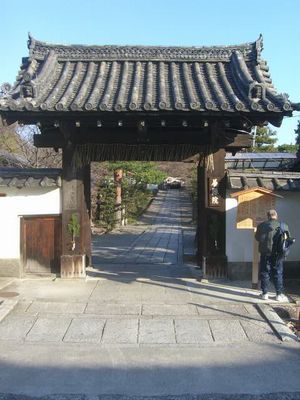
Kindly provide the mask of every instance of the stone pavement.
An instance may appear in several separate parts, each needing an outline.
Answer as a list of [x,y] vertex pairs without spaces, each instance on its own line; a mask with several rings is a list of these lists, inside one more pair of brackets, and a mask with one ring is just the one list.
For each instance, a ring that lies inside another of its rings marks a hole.
[[93,242],[93,264],[97,265],[105,263],[131,264],[182,264],[182,231],[184,227],[182,223],[182,211],[187,200],[185,193],[178,190],[171,191],[160,191],[138,224],[132,227],[127,227],[107,235],[95,236]]
[[188,201],[183,191],[174,190],[159,194],[138,226],[94,238],[94,261],[86,280],[38,279],[6,280],[0,281],[0,300],[17,294],[18,304],[0,323],[0,392],[33,396],[78,394],[95,396],[100,395],[155,396],[180,395],[184,396],[213,394],[209,399],[220,399],[251,394],[258,399],[262,393],[274,393],[273,399],[294,398],[286,393],[300,393],[299,375],[300,371],[299,344],[295,342],[282,343],[257,306],[263,303],[258,297],[258,292],[238,283],[220,282],[200,283],[195,277],[193,267],[182,263],[184,232],[189,226]]
[[86,281],[34,280],[18,281],[6,287],[6,291],[20,293],[18,303],[13,310],[0,324],[0,341],[38,342],[43,343],[54,342],[59,344],[68,343],[92,343],[102,346],[114,344],[137,346],[151,345],[178,346],[184,345],[197,346],[242,342],[256,342],[279,343],[279,339],[256,307],[256,294],[250,291],[210,284],[200,284],[190,278],[172,278],[168,280],[164,277],[158,275],[151,280],[147,278],[125,279],[94,279]]

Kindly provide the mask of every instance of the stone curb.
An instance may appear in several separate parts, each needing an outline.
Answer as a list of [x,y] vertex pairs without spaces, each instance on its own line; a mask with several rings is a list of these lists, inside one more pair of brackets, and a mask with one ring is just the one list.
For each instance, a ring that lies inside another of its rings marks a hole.
[[257,306],[259,310],[267,320],[269,324],[270,324],[272,328],[277,334],[283,342],[289,341],[292,342],[300,342],[300,340],[297,335],[294,334],[287,326],[284,321],[283,321],[272,307],[266,304],[257,304]]
[[12,311],[17,304],[18,303],[18,299],[11,300],[5,299],[0,297],[0,322]]
[[89,395],[83,394],[53,394],[41,396],[34,396],[19,394],[10,394],[0,393],[0,400],[75,400],[148,400],[300,400],[300,392],[280,392],[278,393],[254,394],[228,394],[216,393],[198,394],[166,395],[168,394],[160,395],[134,395],[112,394]]

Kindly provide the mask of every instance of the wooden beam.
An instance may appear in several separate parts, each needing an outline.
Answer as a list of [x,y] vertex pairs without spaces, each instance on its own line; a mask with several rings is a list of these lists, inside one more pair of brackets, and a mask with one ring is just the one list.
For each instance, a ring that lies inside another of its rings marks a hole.
[[[67,138],[74,144],[85,144],[89,143],[96,144],[110,144],[114,143],[131,145],[144,143],[145,144],[190,144],[203,146],[212,144],[214,140],[208,130],[204,129],[202,131],[185,129],[166,129],[156,128],[148,129],[147,134],[141,135],[138,130],[132,130],[124,128],[116,129],[101,129],[88,131],[79,128],[71,135]],[[252,143],[252,137],[247,133],[233,133],[231,130],[230,134],[224,132],[218,136],[218,147],[229,149],[250,147]],[[37,147],[55,147],[62,148],[66,143],[66,138],[60,133],[58,129],[54,129],[43,134],[34,135],[34,145]]]
[[252,135],[248,134],[250,133],[244,132],[246,133],[236,133],[236,135],[232,138],[230,139],[233,140],[228,143],[228,139],[225,139],[224,142],[224,148],[228,149],[229,150],[233,148],[238,148],[236,149],[245,148],[250,148],[252,145],[253,140]]

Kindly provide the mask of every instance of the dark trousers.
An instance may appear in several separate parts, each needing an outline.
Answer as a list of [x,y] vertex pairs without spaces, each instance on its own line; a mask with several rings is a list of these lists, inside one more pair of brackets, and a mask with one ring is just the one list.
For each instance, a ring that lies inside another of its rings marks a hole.
[[281,294],[283,291],[283,259],[275,261],[271,260],[271,257],[267,255],[261,254],[260,261],[260,266],[261,288],[264,294],[268,292],[270,281],[272,279],[274,284],[277,295]]

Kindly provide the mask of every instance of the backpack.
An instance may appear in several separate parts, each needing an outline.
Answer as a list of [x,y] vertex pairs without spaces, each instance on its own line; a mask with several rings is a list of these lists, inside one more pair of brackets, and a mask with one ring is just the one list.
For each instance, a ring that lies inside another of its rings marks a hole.
[[279,260],[285,260],[290,250],[291,245],[295,242],[295,238],[290,238],[288,232],[284,229],[284,225],[281,221],[280,224],[276,229],[273,238],[272,249],[271,256],[274,262],[277,262]]

